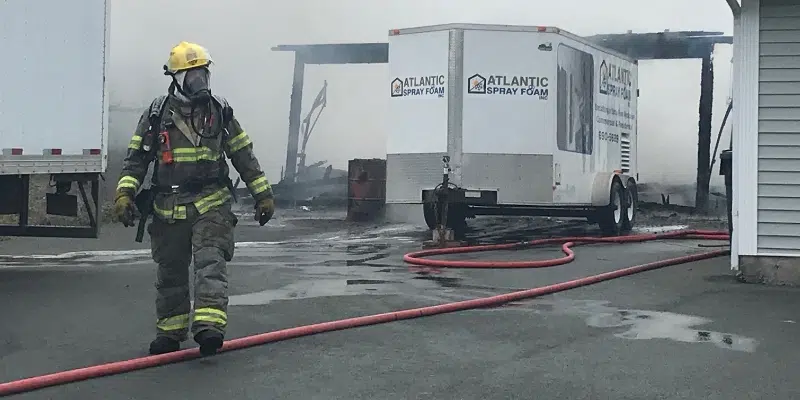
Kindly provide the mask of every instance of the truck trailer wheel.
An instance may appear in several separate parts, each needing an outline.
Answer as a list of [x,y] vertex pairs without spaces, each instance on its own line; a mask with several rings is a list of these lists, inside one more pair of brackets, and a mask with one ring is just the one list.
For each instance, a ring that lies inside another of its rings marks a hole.
[[621,234],[625,218],[624,198],[625,194],[625,189],[618,180],[613,180],[610,190],[610,202],[609,206],[600,211],[597,216],[597,220],[602,233],[609,236],[617,236]]
[[624,190],[624,210],[622,231],[627,233],[633,229],[637,215],[638,195],[638,190],[634,181],[629,181],[628,185]]

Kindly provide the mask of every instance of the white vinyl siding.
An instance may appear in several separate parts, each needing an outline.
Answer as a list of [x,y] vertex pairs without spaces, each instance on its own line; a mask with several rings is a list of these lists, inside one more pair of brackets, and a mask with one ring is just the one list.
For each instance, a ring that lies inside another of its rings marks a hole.
[[797,1],[762,0],[759,12],[760,37],[759,44],[758,175],[757,253],[764,254],[800,255],[800,5],[790,5]]

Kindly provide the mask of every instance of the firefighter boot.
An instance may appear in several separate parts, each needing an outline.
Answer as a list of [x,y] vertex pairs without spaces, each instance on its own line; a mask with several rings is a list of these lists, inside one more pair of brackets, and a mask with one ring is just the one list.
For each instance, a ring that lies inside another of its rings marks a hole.
[[177,351],[180,349],[180,341],[164,336],[157,336],[150,344],[149,352],[152,355],[162,354]]
[[214,354],[222,347],[223,343],[223,336],[221,333],[211,330],[204,330],[194,335],[194,340],[200,345],[200,349],[201,355],[205,356],[209,356]]

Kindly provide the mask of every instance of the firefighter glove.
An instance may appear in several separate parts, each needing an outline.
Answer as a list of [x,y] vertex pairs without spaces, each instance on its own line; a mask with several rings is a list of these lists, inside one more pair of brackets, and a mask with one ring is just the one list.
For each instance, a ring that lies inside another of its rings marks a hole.
[[136,210],[133,199],[130,195],[120,193],[116,198],[114,208],[114,218],[125,226],[128,227],[135,225]]
[[274,202],[272,198],[269,198],[258,201],[256,205],[255,220],[258,221],[261,226],[265,225],[272,217],[275,210],[274,206]]

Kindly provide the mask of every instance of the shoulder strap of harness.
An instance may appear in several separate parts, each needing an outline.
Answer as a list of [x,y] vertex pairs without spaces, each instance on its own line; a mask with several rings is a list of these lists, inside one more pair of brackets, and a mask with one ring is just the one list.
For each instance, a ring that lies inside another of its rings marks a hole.
[[148,162],[152,164],[153,173],[151,177],[151,187],[157,187],[158,183],[157,173],[158,165],[156,158],[157,150],[160,143],[157,136],[161,127],[161,123],[166,102],[168,95],[160,95],[153,100],[148,111],[149,129],[146,134],[144,141],[149,147],[144,149],[148,154]]
[[227,127],[227,125],[233,118],[233,110],[232,108],[225,98],[221,96],[216,94],[212,94],[213,99],[219,106],[221,110],[222,116],[223,127]]
[[164,108],[168,95],[160,95],[154,99],[150,106],[148,116],[150,124],[150,129],[153,130],[159,129],[160,122],[163,115]]

